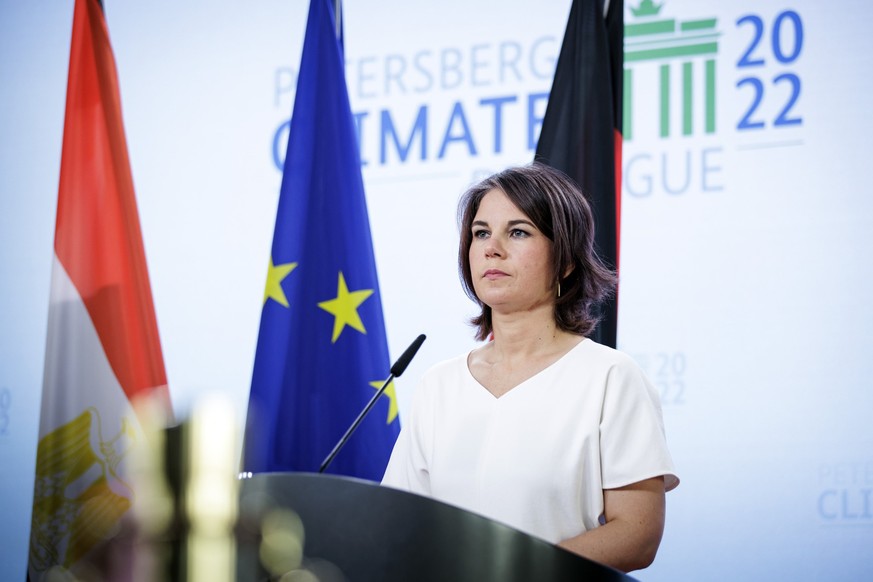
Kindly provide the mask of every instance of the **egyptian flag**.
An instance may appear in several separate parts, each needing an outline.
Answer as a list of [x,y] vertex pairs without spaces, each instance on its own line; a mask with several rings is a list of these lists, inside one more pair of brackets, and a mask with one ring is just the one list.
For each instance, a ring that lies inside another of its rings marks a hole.
[[97,0],[75,0],[60,178],[32,520],[28,575],[34,581],[67,571],[81,574],[86,563],[93,561],[95,551],[114,533],[131,504],[132,492],[128,469],[130,448],[143,438],[131,404],[143,396],[153,396],[169,414],[169,398],[122,121],[116,70],[102,8]]
[[[619,263],[620,210],[622,133],[623,2],[613,0],[574,0],[571,9],[536,152],[536,159],[566,173],[579,184],[592,202],[595,214],[595,241],[598,252],[604,262],[618,270]],[[590,337],[596,341],[612,347],[616,346],[617,296],[603,307],[603,319]]]

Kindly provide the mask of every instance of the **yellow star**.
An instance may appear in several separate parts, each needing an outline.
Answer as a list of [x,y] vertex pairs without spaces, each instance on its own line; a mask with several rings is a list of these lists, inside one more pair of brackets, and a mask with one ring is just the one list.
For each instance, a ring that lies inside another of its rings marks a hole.
[[348,325],[366,335],[366,331],[356,309],[375,291],[371,289],[365,289],[349,293],[343,274],[339,271],[337,298],[319,303],[319,307],[335,316],[332,339],[332,343],[335,343],[345,326]]
[[281,286],[281,281],[297,267],[298,263],[287,263],[278,265],[274,265],[271,256],[269,264],[267,280],[264,293],[264,305],[270,297],[285,307],[289,307],[289,303]]
[[[386,424],[390,424],[398,416],[398,408],[394,383],[393,379],[388,385],[384,393],[389,399],[389,409]],[[384,383],[384,381],[374,381],[369,383],[374,389],[379,390]]]

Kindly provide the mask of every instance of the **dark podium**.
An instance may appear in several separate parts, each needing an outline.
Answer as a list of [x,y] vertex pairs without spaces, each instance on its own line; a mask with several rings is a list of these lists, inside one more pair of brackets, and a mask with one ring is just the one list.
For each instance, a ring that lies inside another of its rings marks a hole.
[[585,559],[550,544],[488,519],[431,499],[356,479],[305,473],[264,473],[241,481],[240,495],[241,531],[238,537],[237,580],[273,580],[259,558],[260,531],[255,531],[253,516],[268,507],[292,510],[299,516],[304,532],[303,563],[330,564],[336,578],[356,582],[403,582],[574,581],[625,581],[634,579],[613,569]]

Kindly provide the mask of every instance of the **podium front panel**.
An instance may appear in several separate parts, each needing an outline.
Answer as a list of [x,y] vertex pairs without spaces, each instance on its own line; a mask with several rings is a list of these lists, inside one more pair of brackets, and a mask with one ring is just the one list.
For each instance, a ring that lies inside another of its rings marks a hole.
[[242,481],[240,497],[241,526],[239,535],[238,580],[272,580],[259,558],[260,521],[274,508],[290,510],[298,515],[303,525],[303,566],[327,572],[322,578],[366,582],[414,581],[419,582],[511,582],[583,580],[624,581],[634,579],[618,571],[586,559],[507,526],[439,501],[362,480],[306,473],[274,473],[256,475]]

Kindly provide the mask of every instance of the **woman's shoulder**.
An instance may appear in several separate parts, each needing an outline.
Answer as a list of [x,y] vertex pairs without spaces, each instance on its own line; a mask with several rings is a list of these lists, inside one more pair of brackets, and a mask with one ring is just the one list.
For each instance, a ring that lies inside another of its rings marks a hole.
[[447,359],[442,360],[432,365],[426,370],[422,376],[422,385],[434,384],[438,384],[446,381],[453,380],[468,374],[467,360],[470,352],[468,351]]
[[588,369],[594,371],[594,376],[602,379],[605,392],[611,394],[614,399],[626,399],[630,402],[639,397],[648,400],[657,401],[658,397],[650,380],[635,359],[626,353],[592,341],[588,340],[584,342],[588,351]]
[[638,370],[639,366],[633,358],[624,352],[596,342],[590,338],[586,338],[570,352],[579,363],[589,367],[604,368],[614,368],[634,370]]
[[456,371],[458,369],[466,367],[467,358],[471,352],[468,351],[452,357],[439,361],[426,370],[425,376],[442,374],[444,373]]
[[432,402],[436,399],[443,401],[462,391],[469,381],[470,375],[467,365],[468,351],[450,358],[439,361],[428,368],[420,377],[415,392],[415,399],[420,402]]

